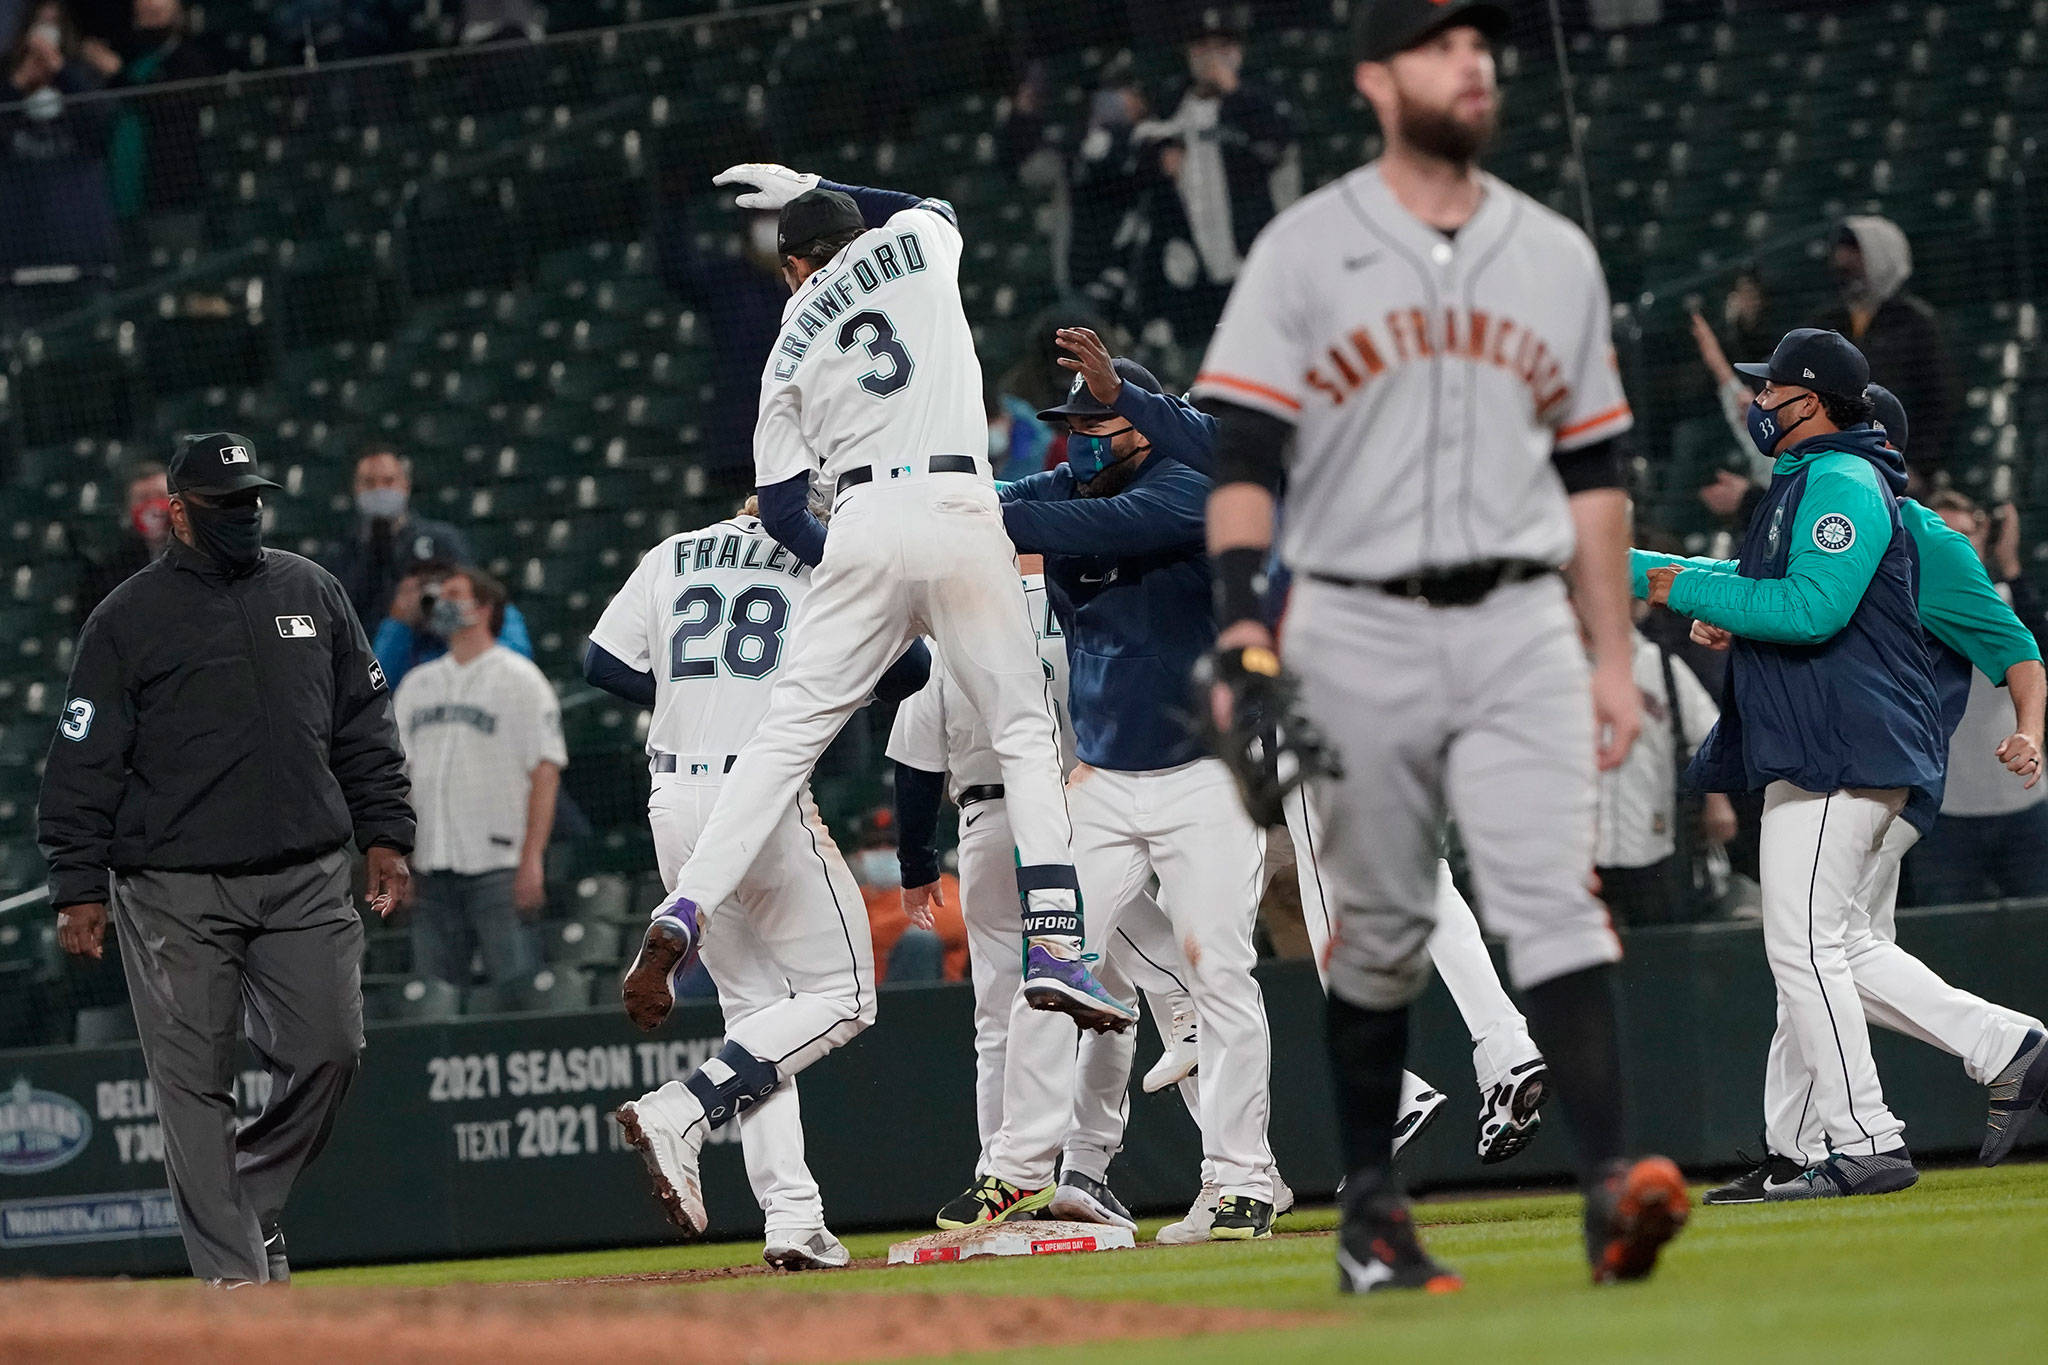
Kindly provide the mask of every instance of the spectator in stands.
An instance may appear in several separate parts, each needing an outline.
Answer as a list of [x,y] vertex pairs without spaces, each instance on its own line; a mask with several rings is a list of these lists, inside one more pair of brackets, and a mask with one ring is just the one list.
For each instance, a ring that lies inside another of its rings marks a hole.
[[[437,616],[439,585],[457,566],[446,561],[428,560],[398,582],[390,613],[379,623],[373,634],[373,649],[394,689],[414,667],[436,660],[449,650]],[[495,616],[498,643],[530,660],[534,652],[525,618],[509,601]]]
[[154,561],[161,554],[171,537],[167,475],[164,465],[152,461],[140,463],[131,471],[123,513],[123,523],[118,541],[97,555],[89,555],[74,610],[81,628],[95,607],[122,582]]
[[399,582],[429,560],[463,564],[473,559],[467,540],[453,525],[411,516],[412,465],[386,444],[366,446],[355,464],[353,488],[358,520],[353,536],[326,546],[320,560],[339,579],[364,623],[379,622],[391,611]]
[[1054,467],[1065,459],[1066,433],[1038,420],[1037,414],[1064,401],[1074,376],[1059,363],[1064,354],[1057,337],[1063,329],[1084,328],[1106,338],[1115,338],[1116,331],[1087,306],[1069,300],[1044,308],[1027,322],[1020,355],[998,380],[1000,406],[1009,423],[1009,473],[998,475],[1009,480]]
[[[1693,876],[1691,852],[1703,841],[1720,847],[1736,835],[1736,813],[1727,796],[1708,792],[1700,804],[1680,800],[1680,775],[1705,735],[1719,719],[1719,711],[1700,680],[1682,660],[1639,628],[1634,636],[1633,677],[1643,702],[1643,732],[1621,766],[1599,775],[1596,862],[1602,897],[1618,922],[1630,926],[1677,922],[1691,917]],[[1680,843],[1678,821],[1696,817],[1700,826]],[[1648,614],[1647,604],[1636,604],[1638,627]]]
[[449,643],[446,656],[415,669],[396,690],[394,707],[419,821],[414,860],[412,932],[415,971],[459,985],[470,984],[472,959],[480,949],[492,984],[513,981],[538,966],[527,924],[545,904],[544,857],[566,754],[555,690],[532,662],[495,642],[508,597],[502,585],[482,571],[464,566],[438,579],[433,628]]
[[[1946,788],[1940,814],[1931,832],[1907,855],[1912,896],[1918,904],[1955,904],[1990,899],[2048,895],[2048,782],[2036,783],[2029,791],[1997,756],[1999,747],[2013,728],[2013,705],[2000,687],[1973,669],[1967,710],[1950,742]],[[1955,529],[1970,537],[2000,592],[2048,653],[2048,627],[2040,598],[2021,575],[2019,521],[2010,504],[1988,517],[1963,494],[1945,490],[1930,497],[1927,504]]]
[[1856,343],[1869,360],[1871,381],[1895,392],[1913,421],[1913,449],[1909,462],[1917,491],[1948,456],[1954,376],[1934,309],[1925,300],[1902,291],[1913,270],[1911,248],[1903,231],[1890,220],[1872,215],[1846,218],[1833,237],[1831,265],[1842,305],[1825,313],[1814,325],[1842,333]]
[[1067,274],[1072,288],[1098,308],[1122,316],[1132,301],[1128,260],[1133,233],[1141,233],[1146,225],[1127,221],[1140,206],[1153,171],[1141,164],[1141,156],[1156,160],[1157,148],[1140,149],[1134,138],[1135,129],[1149,117],[1149,105],[1126,60],[1119,60],[1106,69],[1090,99],[1088,123],[1067,165],[1071,204],[1071,225],[1066,256]]
[[775,344],[790,294],[782,279],[775,212],[748,213],[740,236],[728,238],[718,251],[708,251],[697,241],[687,213],[690,188],[679,184],[658,197],[654,227],[656,269],[667,288],[699,313],[701,334],[712,344],[712,379],[715,396],[700,418],[712,468],[752,468],[753,437],[763,364]]
[[[206,185],[199,160],[199,113],[205,97],[183,92],[124,101],[113,125],[108,157],[115,211],[125,221],[152,214],[160,231],[169,231],[179,246],[199,246],[201,220],[197,206]],[[190,36],[183,0],[134,0],[129,55],[124,59],[102,44],[87,43],[85,55],[111,87],[137,87],[200,79],[219,74],[219,64]]]
[[932,904],[935,925],[928,929],[913,924],[904,909],[893,812],[886,808],[874,811],[862,825],[857,852],[849,860],[865,901],[873,943],[878,985],[888,979],[900,984],[916,981],[964,980],[967,972],[968,941],[961,909],[957,876],[942,872]]
[[[1757,453],[1747,431],[1747,414],[1755,393],[1728,361],[1717,329],[1698,311],[1691,313],[1691,331],[1702,361],[1715,381],[1717,397],[1742,467],[1723,465],[1712,470],[1697,492],[1700,502],[1738,534],[1747,525],[1770,480],[1772,460]],[[1743,270],[1737,275],[1721,307],[1722,329],[1740,354],[1764,354],[1775,345],[1775,336],[1768,330],[1760,277],[1752,270]]]
[[1212,329],[1254,238],[1278,210],[1300,195],[1300,170],[1294,131],[1274,98],[1242,80],[1244,45],[1240,22],[1223,11],[1204,11],[1201,32],[1186,48],[1191,81],[1170,118],[1133,129],[1139,145],[1156,144],[1156,169],[1173,191],[1170,197],[1155,192],[1148,198],[1149,240],[1144,250],[1139,287],[1143,309],[1166,318],[1180,344],[1200,346]]
[[98,89],[103,81],[81,54],[79,37],[63,5],[48,0],[25,8],[0,60],[0,106],[12,106],[0,113],[0,286],[14,286],[0,292],[13,319],[32,318],[75,303],[81,287],[97,288],[111,273],[119,245],[104,161],[109,111],[101,102],[72,103],[66,98]]

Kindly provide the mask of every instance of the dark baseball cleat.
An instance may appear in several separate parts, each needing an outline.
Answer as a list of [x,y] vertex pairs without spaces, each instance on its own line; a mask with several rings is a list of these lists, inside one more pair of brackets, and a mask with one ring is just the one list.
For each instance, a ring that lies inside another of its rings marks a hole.
[[1115,1226],[1136,1232],[1136,1222],[1106,1183],[1076,1172],[1066,1172],[1061,1175],[1047,1212],[1053,1218]]
[[696,962],[699,937],[699,908],[687,898],[675,897],[649,925],[637,956],[622,981],[622,1000],[630,1020],[643,1031],[653,1031],[667,1018],[675,1003],[675,980]]
[[1505,1162],[1525,1149],[1541,1125],[1540,1109],[1549,1097],[1549,1073],[1542,1058],[1538,1057],[1510,1070],[1506,1077],[1486,1092],[1479,1117],[1476,1147],[1480,1163],[1489,1165]]
[[264,1229],[264,1248],[267,1264],[267,1283],[290,1283],[290,1270],[284,1237],[280,1228],[273,1224]]
[[1889,1152],[1872,1155],[1832,1154],[1828,1159],[1785,1180],[1769,1180],[1765,1186],[1765,1202],[1782,1202],[1824,1198],[1887,1194],[1902,1191],[1917,1183],[1918,1173],[1907,1148],[1901,1146]]
[[[1753,1164],[1752,1168],[1724,1184],[1707,1191],[1701,1202],[1710,1205],[1760,1204],[1766,1201],[1765,1188],[1768,1183],[1789,1181],[1805,1170],[1801,1162],[1767,1152],[1762,1160]],[[1738,1149],[1737,1158],[1747,1164],[1754,1159]]]
[[936,1218],[938,1228],[948,1230],[1031,1217],[1050,1204],[1055,1194],[1055,1187],[1048,1186],[1037,1189],[1027,1189],[989,1175],[983,1175],[966,1191],[943,1206]]
[[1209,1233],[1210,1241],[1234,1241],[1267,1239],[1271,1237],[1274,1218],[1273,1205],[1266,1201],[1244,1195],[1225,1195],[1220,1200]]
[[2002,1161],[2022,1138],[2036,1110],[2048,1106],[2048,1035],[2040,1030],[2029,1030],[2012,1062],[1988,1087],[1990,1099],[1985,1135],[1980,1152],[1980,1164],[1990,1167]]
[[1036,943],[1027,950],[1022,991],[1027,1004],[1034,1009],[1066,1013],[1079,1025],[1097,1032],[1124,1032],[1137,1018],[1136,1011],[1124,1005],[1101,986],[1087,966],[1081,960],[1058,958]]
[[1420,1244],[1406,1199],[1383,1182],[1373,1182],[1372,1188],[1348,1189],[1343,1197],[1337,1246],[1338,1292],[1352,1294],[1408,1289],[1447,1294],[1464,1288],[1461,1277],[1429,1256]]
[[1594,1284],[1644,1279],[1654,1270],[1660,1251],[1683,1228],[1689,1215],[1689,1198],[1679,1167],[1665,1157],[1651,1156],[1632,1162],[1615,1162],[1605,1179],[1587,1192],[1585,1217],[1587,1250]]
[[845,1246],[826,1229],[818,1229],[807,1233],[770,1235],[767,1239],[764,1254],[765,1263],[779,1270],[793,1272],[811,1270],[844,1268],[850,1264],[850,1255]]
[[1430,1088],[1416,1096],[1412,1107],[1404,1107],[1398,1115],[1393,1132],[1392,1154],[1397,1157],[1411,1144],[1422,1136],[1434,1122],[1448,1101],[1448,1095]]

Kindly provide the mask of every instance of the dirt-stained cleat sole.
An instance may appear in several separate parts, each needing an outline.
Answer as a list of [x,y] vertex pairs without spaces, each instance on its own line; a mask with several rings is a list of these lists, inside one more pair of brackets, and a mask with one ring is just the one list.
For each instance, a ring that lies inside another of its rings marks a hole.
[[629,1019],[642,1031],[653,1031],[670,1015],[675,1003],[674,978],[694,961],[697,937],[693,926],[680,917],[665,915],[649,923],[640,949],[622,982],[622,1000]]
[[1689,1197],[1680,1169],[1667,1158],[1655,1156],[1642,1158],[1609,1179],[1606,1237],[1591,1270],[1595,1284],[1637,1280],[1647,1277],[1655,1267],[1662,1248],[1680,1232],[1689,1218]]
[[696,1196],[694,1216],[690,1200],[665,1169],[655,1143],[635,1103],[629,1101],[613,1113],[626,1146],[638,1153],[649,1175],[653,1193],[668,1219],[684,1233],[684,1240],[695,1240],[703,1234],[708,1221],[704,1214],[700,1195]]
[[777,1270],[792,1272],[846,1268],[850,1263],[850,1255],[842,1243],[827,1231],[821,1230],[802,1238],[784,1236],[769,1239],[764,1251],[764,1262]]

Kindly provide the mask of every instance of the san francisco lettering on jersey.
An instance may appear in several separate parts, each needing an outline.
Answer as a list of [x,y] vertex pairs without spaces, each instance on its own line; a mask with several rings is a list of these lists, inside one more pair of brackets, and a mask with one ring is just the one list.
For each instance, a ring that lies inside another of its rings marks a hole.
[[1387,311],[1377,331],[1368,323],[1353,328],[1339,341],[1328,345],[1320,362],[1307,369],[1303,382],[1340,404],[1366,384],[1394,368],[1413,362],[1444,358],[1483,363],[1517,376],[1531,392],[1535,419],[1547,422],[1570,401],[1572,387],[1563,381],[1564,368],[1549,345],[1528,326],[1508,316],[1495,317],[1481,309],[1446,308],[1439,314],[1419,307]]

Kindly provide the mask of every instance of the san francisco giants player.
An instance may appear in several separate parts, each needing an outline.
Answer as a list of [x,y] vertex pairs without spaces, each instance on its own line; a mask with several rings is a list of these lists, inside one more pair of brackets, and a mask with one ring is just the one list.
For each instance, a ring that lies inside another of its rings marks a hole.
[[[762,837],[763,849],[703,935],[702,955],[718,989],[728,1037],[719,1055],[686,1080],[671,1082],[618,1110],[621,1130],[647,1161],[668,1216],[693,1233],[706,1224],[694,1158],[685,1173],[660,1158],[671,1133],[737,1116],[748,1175],[766,1217],[766,1260],[785,1269],[844,1266],[849,1256],[825,1226],[820,1191],[806,1164],[795,1072],[874,1022],[876,998],[872,949],[858,886],[820,818],[807,786],[802,785]],[[703,832],[741,746],[758,728],[788,648],[788,632],[811,590],[812,570],[770,536],[756,516],[743,515],[669,538],[645,555],[591,633],[591,680],[654,708],[647,739],[653,775],[648,813],[663,881],[671,887]],[[736,1079],[758,1098],[737,1104],[722,1091]]]
[[[1234,289],[1194,390],[1221,409],[1217,482],[1208,513],[1219,600],[1218,723],[1232,723],[1238,699],[1264,695],[1278,671],[1260,593],[1283,470],[1289,486],[1283,559],[1298,575],[1284,640],[1309,716],[1336,743],[1345,776],[1328,784],[1326,863],[1339,915],[1330,956],[1329,1040],[1347,1174],[1338,1258],[1342,1289],[1453,1288],[1460,1282],[1421,1250],[1390,1165],[1409,1004],[1426,978],[1440,823],[1455,814],[1471,855],[1481,909],[1509,944],[1509,964],[1578,1140],[1589,1258],[1596,1281],[1644,1276],[1686,1212],[1684,1183],[1668,1160],[1627,1161],[1611,967],[1620,947],[1587,885],[1593,849],[1594,765],[1625,756],[1641,722],[1629,669],[1628,506],[1615,439],[1631,426],[1610,343],[1607,293],[1592,246],[1574,226],[1475,166],[1496,121],[1495,67],[1488,40],[1511,23],[1505,7],[1468,0],[1368,0],[1355,10],[1356,81],[1385,133],[1386,155],[1293,206],[1262,232]],[[1574,608],[1592,643],[1592,677],[1577,634]]]

